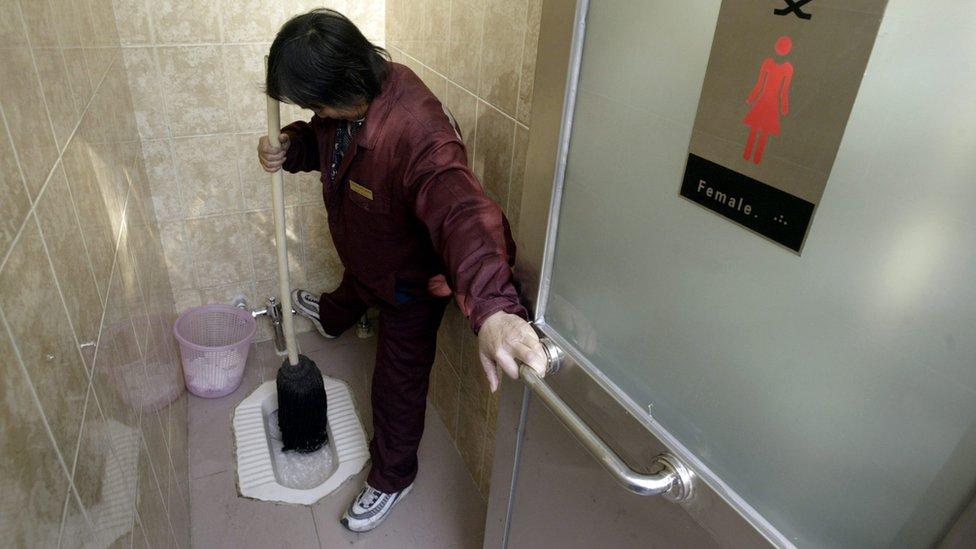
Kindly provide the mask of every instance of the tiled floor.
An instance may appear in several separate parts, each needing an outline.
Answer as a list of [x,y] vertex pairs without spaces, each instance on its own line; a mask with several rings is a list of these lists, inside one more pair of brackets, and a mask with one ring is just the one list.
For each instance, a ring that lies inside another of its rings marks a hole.
[[[331,548],[345,546],[406,549],[413,548],[482,547],[485,505],[438,415],[429,406],[425,433],[420,450],[420,470],[413,490],[380,528],[358,536],[347,531],[337,522],[345,505],[358,491],[365,476],[365,470],[314,506],[280,505],[237,497],[231,422],[234,407],[261,382],[273,379],[280,363],[269,341],[252,348],[241,387],[235,393],[220,399],[203,399],[191,396],[189,407],[189,447],[191,502],[191,545],[198,548],[305,547]],[[376,339],[360,340],[353,333],[335,341],[327,341],[315,334],[301,334],[299,340],[302,352],[314,360],[324,373],[346,381],[352,389],[368,433],[372,430],[367,395]]]

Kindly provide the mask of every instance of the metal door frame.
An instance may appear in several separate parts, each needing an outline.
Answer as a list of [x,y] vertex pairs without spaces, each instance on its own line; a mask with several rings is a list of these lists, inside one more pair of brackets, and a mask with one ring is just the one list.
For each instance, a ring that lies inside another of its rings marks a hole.
[[[566,353],[560,374],[551,381],[567,402],[598,407],[615,418],[600,427],[613,431],[611,424],[637,424],[655,438],[661,447],[677,456],[698,478],[693,499],[680,505],[719,540],[755,541],[757,534],[776,547],[794,547],[792,543],[683,445],[637,403],[621,391],[596,367],[550,326],[545,321],[560,206],[568,155],[585,35],[586,17],[589,0],[545,0],[543,4],[529,142],[517,241],[519,252],[515,269],[537,327]],[[510,488],[503,493],[493,489],[490,499],[484,547],[505,547],[514,504],[520,450],[528,411],[533,397],[521,384],[504,383],[500,399],[491,486]],[[603,395],[578,396],[580,384],[599,387]],[[610,433],[609,441],[627,438]]]

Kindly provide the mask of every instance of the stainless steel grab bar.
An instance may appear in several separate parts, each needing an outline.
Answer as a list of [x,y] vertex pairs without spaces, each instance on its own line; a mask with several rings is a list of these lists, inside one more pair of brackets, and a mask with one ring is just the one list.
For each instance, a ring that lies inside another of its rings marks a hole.
[[[652,474],[645,474],[633,470],[576,414],[531,367],[523,364],[520,368],[520,375],[525,383],[546,405],[597,461],[613,476],[615,480],[630,492],[643,496],[660,495],[672,501],[684,501],[692,498],[693,478],[692,472],[670,453],[664,453],[655,457],[653,461],[659,472]],[[558,370],[559,357],[561,353],[549,339],[543,339],[544,347],[549,359],[548,375]]]

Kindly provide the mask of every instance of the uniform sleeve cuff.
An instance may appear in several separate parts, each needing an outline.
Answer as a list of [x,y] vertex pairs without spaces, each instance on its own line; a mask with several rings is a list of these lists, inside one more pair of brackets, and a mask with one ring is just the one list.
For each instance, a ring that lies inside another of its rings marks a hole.
[[507,299],[498,299],[484,302],[478,305],[471,313],[470,319],[473,332],[477,335],[485,321],[493,315],[499,312],[503,312],[516,315],[524,319],[528,318],[527,310],[519,303],[511,301]]

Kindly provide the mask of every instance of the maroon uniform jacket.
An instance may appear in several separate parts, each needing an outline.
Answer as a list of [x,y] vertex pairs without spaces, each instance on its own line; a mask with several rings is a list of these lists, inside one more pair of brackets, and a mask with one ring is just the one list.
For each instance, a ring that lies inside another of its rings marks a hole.
[[409,68],[392,62],[380,94],[370,103],[364,124],[351,141],[333,182],[329,175],[337,121],[314,116],[309,122],[297,121],[282,129],[291,136],[284,169],[291,172],[320,170],[330,232],[347,274],[368,295],[395,306],[398,294],[421,295],[436,276],[443,274],[476,333],[486,318],[499,311],[526,316],[513,282],[512,270],[515,248],[507,220],[498,205],[488,198],[467,164],[465,146],[437,98]]

